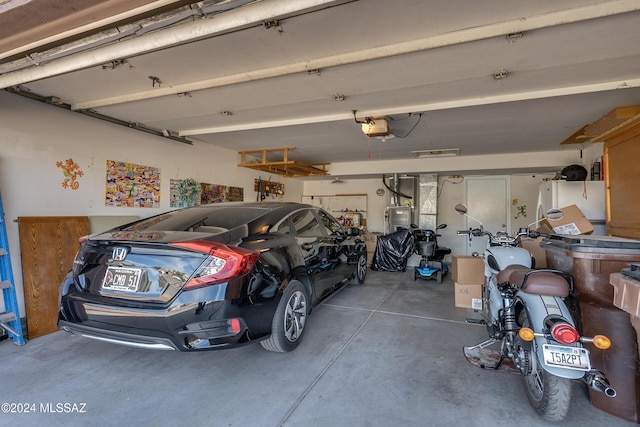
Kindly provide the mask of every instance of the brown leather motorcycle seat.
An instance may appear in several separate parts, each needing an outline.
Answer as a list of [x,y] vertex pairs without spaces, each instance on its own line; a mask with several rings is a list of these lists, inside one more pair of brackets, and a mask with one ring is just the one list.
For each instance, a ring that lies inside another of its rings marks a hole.
[[514,264],[508,266],[503,270],[499,271],[497,275],[497,283],[512,283],[510,278],[513,273],[520,270],[524,270],[528,271],[532,269],[523,265]]
[[[565,297],[569,295],[570,291],[570,286],[566,279],[560,275],[546,271],[537,271],[521,265],[511,265],[498,273],[497,277],[498,283],[503,283],[507,282],[515,286],[519,287],[522,292],[532,294]],[[525,282],[525,275],[531,271],[533,271],[528,277]]]

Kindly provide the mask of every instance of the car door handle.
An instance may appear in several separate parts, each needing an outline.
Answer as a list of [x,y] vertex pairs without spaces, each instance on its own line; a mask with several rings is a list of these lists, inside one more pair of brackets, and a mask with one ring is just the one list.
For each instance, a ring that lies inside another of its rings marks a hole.
[[310,243],[306,242],[301,244],[301,248],[304,250],[309,251],[313,248],[313,245]]

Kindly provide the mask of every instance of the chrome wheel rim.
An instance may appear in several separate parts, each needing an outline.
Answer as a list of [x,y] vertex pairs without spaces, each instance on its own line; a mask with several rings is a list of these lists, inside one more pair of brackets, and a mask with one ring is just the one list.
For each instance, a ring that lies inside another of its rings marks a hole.
[[526,380],[532,397],[536,402],[540,402],[542,400],[544,393],[544,383],[543,372],[538,363],[537,356],[533,353],[531,360],[532,365],[530,374],[526,376]]
[[[541,367],[534,349],[532,349],[529,359],[530,365],[530,373],[524,376],[531,396],[534,401],[541,402],[544,395],[544,373]],[[529,327],[530,323],[528,317],[523,322],[523,327]]]
[[366,274],[367,264],[366,266],[367,261],[365,256],[361,255],[359,259],[358,265],[357,268],[357,277],[362,280],[365,276]]
[[284,323],[285,337],[290,341],[296,341],[302,334],[306,320],[307,311],[306,306],[306,298],[303,292],[299,291],[295,291],[288,300],[284,318]]

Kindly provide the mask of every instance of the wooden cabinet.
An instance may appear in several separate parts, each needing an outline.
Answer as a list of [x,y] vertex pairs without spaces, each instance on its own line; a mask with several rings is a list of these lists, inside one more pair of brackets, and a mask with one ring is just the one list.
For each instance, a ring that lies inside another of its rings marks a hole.
[[[604,143],[606,199],[607,212],[607,231],[609,235],[630,238],[640,238],[640,112],[640,106],[636,106],[635,114],[622,120],[596,139]],[[613,113],[620,109],[615,109]]]

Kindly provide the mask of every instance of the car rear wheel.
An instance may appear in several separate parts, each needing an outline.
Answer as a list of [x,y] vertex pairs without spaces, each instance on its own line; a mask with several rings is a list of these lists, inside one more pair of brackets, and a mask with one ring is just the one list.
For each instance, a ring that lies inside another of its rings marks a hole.
[[366,253],[362,253],[359,257],[354,275],[354,280],[353,278],[352,283],[356,283],[361,284],[365,281],[367,270],[367,257]]
[[270,337],[260,342],[263,348],[270,351],[277,352],[288,352],[294,350],[298,345],[302,338],[308,312],[308,299],[306,290],[303,285],[298,282],[294,282],[287,287],[284,294],[279,303],[272,322],[272,332]]

